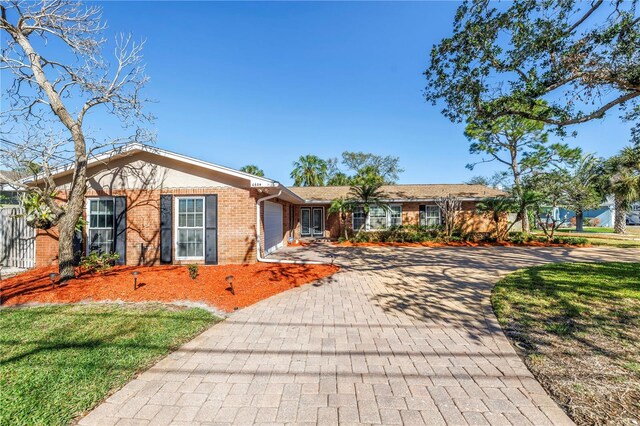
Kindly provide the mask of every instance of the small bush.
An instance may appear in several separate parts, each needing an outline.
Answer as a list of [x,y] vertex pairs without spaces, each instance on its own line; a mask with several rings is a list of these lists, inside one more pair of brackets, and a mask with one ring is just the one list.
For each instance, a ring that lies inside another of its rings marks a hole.
[[589,218],[588,223],[588,225],[592,227],[596,227],[600,226],[601,220],[597,218]]
[[531,236],[522,232],[510,232],[506,239],[508,241],[512,243],[518,244],[522,244],[531,241]]
[[586,238],[578,237],[566,237],[560,236],[562,237],[554,237],[552,241],[552,242],[556,244],[577,245],[585,245],[589,242]]
[[80,264],[81,268],[86,272],[91,273],[99,272],[103,273],[111,269],[119,258],[119,253],[100,253],[95,251],[86,256],[81,257]]
[[190,264],[189,266],[188,264],[188,269],[189,275],[192,280],[195,280],[199,274],[199,266],[196,264]]

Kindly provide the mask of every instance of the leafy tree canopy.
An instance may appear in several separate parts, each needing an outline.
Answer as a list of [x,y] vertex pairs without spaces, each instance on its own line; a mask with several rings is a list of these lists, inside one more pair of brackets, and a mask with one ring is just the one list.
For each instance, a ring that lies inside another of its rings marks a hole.
[[240,171],[251,174],[256,175],[254,176],[264,177],[264,172],[262,169],[255,165],[249,164],[251,165],[246,165],[241,168],[240,167]]
[[349,171],[357,176],[376,176],[386,184],[394,184],[399,178],[399,174],[404,171],[399,164],[399,157],[389,156],[382,156],[370,153],[346,151],[342,153],[342,163]]
[[294,186],[324,186],[327,178],[328,178],[328,165],[326,161],[314,155],[306,155],[301,157],[293,163],[293,169],[290,176],[294,181]]
[[[428,82],[425,92],[426,99],[431,102],[444,101],[443,115],[457,123],[472,117],[487,121],[504,116],[514,115],[558,126],[557,130],[562,133],[565,126],[602,118],[611,109],[620,108],[625,119],[637,122],[632,135],[640,142],[640,56],[640,14],[637,8],[638,0],[624,2],[596,0],[583,2],[573,0],[557,1],[517,0],[506,5],[491,3],[487,0],[464,1],[455,16],[452,36],[444,39],[432,48],[430,65],[425,74]],[[547,101],[541,106],[539,100]]]

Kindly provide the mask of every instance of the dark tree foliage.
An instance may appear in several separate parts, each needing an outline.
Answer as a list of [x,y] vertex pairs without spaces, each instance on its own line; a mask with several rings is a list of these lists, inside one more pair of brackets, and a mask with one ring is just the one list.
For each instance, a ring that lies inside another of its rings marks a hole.
[[[637,6],[638,0],[605,2],[601,0],[586,2],[570,0],[553,1],[519,0],[506,4],[478,0],[464,2],[456,12],[452,37],[444,39],[432,48],[430,65],[425,73],[428,82],[425,92],[426,99],[431,102],[444,101],[443,114],[456,123],[471,118],[488,120],[507,115],[516,115],[554,125],[561,134],[563,127],[601,118],[611,110],[620,109],[624,119],[634,122],[633,136],[640,140],[640,15]],[[546,100],[545,108],[535,108],[540,100]]]

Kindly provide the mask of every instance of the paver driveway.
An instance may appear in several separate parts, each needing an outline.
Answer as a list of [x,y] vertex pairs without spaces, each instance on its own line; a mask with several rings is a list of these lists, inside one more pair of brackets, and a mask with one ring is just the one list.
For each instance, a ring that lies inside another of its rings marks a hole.
[[428,249],[420,248],[343,249],[324,246],[317,251],[320,256],[334,253],[343,270],[329,279],[272,297],[237,313],[207,331],[121,389],[82,420],[81,424],[311,423],[454,424],[572,424],[566,416],[545,393],[506,340],[491,309],[489,297],[492,285],[500,276],[520,267],[555,261],[638,260],[640,251],[607,249],[459,248]]

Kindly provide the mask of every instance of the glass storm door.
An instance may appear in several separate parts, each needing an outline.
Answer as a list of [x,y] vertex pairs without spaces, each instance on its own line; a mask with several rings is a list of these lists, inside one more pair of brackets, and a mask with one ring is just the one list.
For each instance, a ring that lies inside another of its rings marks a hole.
[[300,212],[301,216],[301,236],[307,236],[311,235],[311,212],[309,208],[301,208]]
[[313,236],[319,236],[323,235],[324,228],[323,219],[323,208],[312,208],[312,214]]

